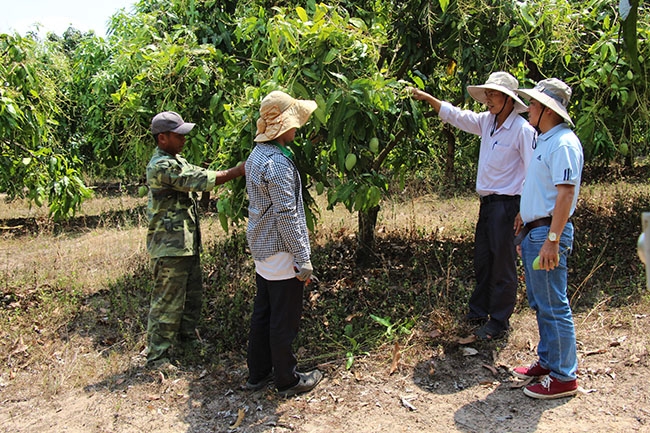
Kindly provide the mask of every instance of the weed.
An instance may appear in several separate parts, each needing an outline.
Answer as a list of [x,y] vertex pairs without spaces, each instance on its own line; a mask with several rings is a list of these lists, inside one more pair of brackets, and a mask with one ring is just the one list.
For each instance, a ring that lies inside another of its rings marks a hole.
[[[350,369],[359,358],[399,338],[421,335],[437,329],[439,352],[443,354],[459,330],[473,286],[473,225],[478,205],[472,195],[442,201],[436,196],[410,198],[413,205],[403,206],[409,196],[386,202],[374,253],[380,258],[376,267],[360,270],[353,264],[356,247],[354,217],[326,212],[312,240],[312,259],[320,284],[305,289],[303,319],[296,343],[301,362],[343,361]],[[50,234],[8,236],[2,239],[6,252],[0,276],[0,359],[4,360],[0,373],[8,376],[38,365],[43,369],[42,384],[47,393],[55,393],[103,370],[119,371],[143,346],[151,285],[149,261],[143,245],[146,230],[133,218],[134,228],[81,230],[57,236]],[[650,209],[650,192],[644,182],[627,189],[626,185],[585,185],[573,221],[577,229],[574,250],[569,259],[569,293],[574,307],[589,312],[612,306],[650,302],[645,283],[645,271],[635,254],[641,213]],[[248,251],[244,231],[236,230],[227,235],[220,234],[216,217],[204,219],[204,308],[198,331],[206,344],[184,358],[190,363],[220,362],[219,357],[243,354],[246,350],[248,326],[255,290],[255,267]],[[521,275],[519,308],[526,308],[524,282]],[[86,351],[96,356],[82,356]]]

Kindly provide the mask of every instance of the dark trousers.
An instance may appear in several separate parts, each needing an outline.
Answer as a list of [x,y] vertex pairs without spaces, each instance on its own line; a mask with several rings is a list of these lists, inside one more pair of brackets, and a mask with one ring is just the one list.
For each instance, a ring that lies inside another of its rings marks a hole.
[[284,390],[297,384],[299,380],[296,370],[297,361],[292,350],[292,343],[297,335],[301,319],[304,283],[296,278],[278,281],[269,281],[257,274],[256,279],[257,288],[251,320],[249,337],[247,363],[249,370],[249,381],[255,383],[264,378],[273,370],[275,385],[278,390]]
[[516,303],[517,287],[516,252],[514,244],[514,219],[519,210],[519,199],[496,201],[481,204],[475,234],[474,269],[475,267],[476,286],[470,298],[468,318],[488,318],[506,330],[509,326],[509,319]]

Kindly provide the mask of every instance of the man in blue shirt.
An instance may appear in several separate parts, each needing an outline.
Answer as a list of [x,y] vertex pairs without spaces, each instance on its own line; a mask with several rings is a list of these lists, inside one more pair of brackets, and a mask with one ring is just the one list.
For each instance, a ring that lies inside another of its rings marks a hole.
[[575,210],[578,197],[584,160],[581,143],[570,127],[573,123],[566,109],[572,93],[570,87],[558,79],[552,78],[540,81],[533,89],[517,91],[524,97],[530,100],[529,111],[529,121],[539,132],[525,181],[521,199],[521,210],[515,221],[515,230],[521,240],[520,250],[526,275],[527,295],[530,307],[535,310],[539,329],[538,359],[529,366],[515,368],[512,374],[523,379],[542,378],[541,382],[527,386],[523,392],[532,398],[551,399],[575,395],[577,391],[576,375],[578,366],[575,329],[567,292],[567,258],[573,245],[574,229],[569,219]]

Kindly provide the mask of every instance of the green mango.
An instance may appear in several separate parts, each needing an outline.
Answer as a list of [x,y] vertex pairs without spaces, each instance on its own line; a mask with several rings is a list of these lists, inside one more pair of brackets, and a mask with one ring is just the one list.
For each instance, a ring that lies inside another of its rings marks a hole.
[[[532,264],[533,271],[534,270],[540,270],[540,256],[538,255],[534,260]],[[557,260],[559,264],[560,256],[558,253]]]
[[345,162],[345,166],[348,171],[349,171],[353,169],[357,162],[357,157],[354,153],[349,153],[346,157]]
[[369,148],[371,152],[376,154],[378,152],[379,148],[379,141],[377,137],[372,137],[369,143]]

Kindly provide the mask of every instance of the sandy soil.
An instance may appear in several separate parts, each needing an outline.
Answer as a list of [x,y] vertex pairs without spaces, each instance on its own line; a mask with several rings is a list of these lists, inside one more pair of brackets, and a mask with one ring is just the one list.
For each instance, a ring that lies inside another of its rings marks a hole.
[[[536,327],[534,317],[529,310],[515,313],[512,331],[506,341],[452,346],[445,351],[432,333],[418,333],[399,347],[401,358],[392,375],[394,345],[357,360],[348,371],[343,360],[318,366],[326,373],[324,380],[313,392],[288,399],[278,398],[270,387],[258,392],[248,392],[241,389],[247,373],[243,359],[236,357],[224,358],[217,369],[209,371],[198,368],[159,372],[141,369],[142,359],[136,355],[128,364],[100,372],[84,385],[68,387],[46,399],[36,372],[30,379],[29,369],[17,373],[23,379],[3,377],[0,383],[0,427],[7,432],[179,432],[198,433],[235,431],[246,432],[447,432],[451,431],[468,432],[641,432],[650,431],[650,392],[647,379],[650,374],[650,316],[634,307],[624,310],[587,312],[575,316],[578,331],[580,364],[580,393],[575,397],[549,401],[537,401],[522,395],[522,382],[509,375],[509,368],[535,360]],[[95,356],[89,349],[80,348],[79,356]],[[467,356],[463,348],[475,349],[477,353]],[[15,386],[31,382],[34,386]]]

